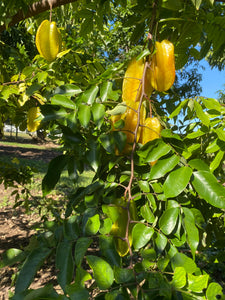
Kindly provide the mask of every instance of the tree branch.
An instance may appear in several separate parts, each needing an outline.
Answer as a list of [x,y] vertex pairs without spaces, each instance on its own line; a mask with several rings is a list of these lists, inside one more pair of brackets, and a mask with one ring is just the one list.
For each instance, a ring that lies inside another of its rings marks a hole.
[[[32,17],[50,9],[50,5],[53,8],[59,7],[59,6],[74,2],[79,1],[77,0],[42,0],[37,2],[36,2],[29,6],[26,13],[25,14],[23,10],[19,10],[12,18],[9,24],[8,23],[8,27],[10,27],[20,22],[21,21],[30,17]],[[7,28],[5,27],[7,26],[3,25],[1,26],[0,27],[0,32],[4,31]]]

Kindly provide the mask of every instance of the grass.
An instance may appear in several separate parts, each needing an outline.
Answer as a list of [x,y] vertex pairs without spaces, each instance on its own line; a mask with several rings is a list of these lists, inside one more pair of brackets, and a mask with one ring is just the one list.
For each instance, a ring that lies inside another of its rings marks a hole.
[[0,143],[3,145],[7,146],[18,147],[22,147],[28,149],[26,148],[30,149],[30,148],[34,149],[38,149],[42,150],[45,149],[52,150],[50,149],[54,150],[57,150],[57,148],[50,147],[46,147],[46,145],[31,144],[23,144],[20,142],[14,141],[16,142],[12,141],[1,141]]

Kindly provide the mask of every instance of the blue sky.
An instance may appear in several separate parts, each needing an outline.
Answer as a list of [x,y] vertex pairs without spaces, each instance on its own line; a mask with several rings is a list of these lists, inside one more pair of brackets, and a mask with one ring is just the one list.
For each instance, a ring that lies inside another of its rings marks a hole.
[[207,97],[210,98],[218,98],[218,94],[217,91],[220,90],[225,90],[225,70],[221,71],[215,68],[211,69],[207,61],[203,60],[199,63],[206,68],[204,69],[206,70],[201,70],[200,73],[202,73],[202,82],[201,80],[202,91],[201,96]]

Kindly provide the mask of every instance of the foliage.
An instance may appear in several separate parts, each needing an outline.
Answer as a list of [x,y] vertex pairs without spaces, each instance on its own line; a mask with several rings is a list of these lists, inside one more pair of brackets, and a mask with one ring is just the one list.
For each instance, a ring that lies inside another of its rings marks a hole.
[[32,177],[35,171],[35,169],[30,167],[31,166],[25,166],[19,163],[21,162],[16,158],[15,158],[8,162],[4,160],[0,160],[0,184],[4,184],[3,185],[5,189],[10,188],[8,187],[13,188],[11,195],[15,197],[15,202],[16,202],[14,207],[16,207],[22,203],[23,203],[24,207],[28,210],[28,204],[30,196],[30,192],[28,188],[27,189],[27,185],[31,183]]
[[[42,182],[43,197],[50,194],[54,189],[63,171],[67,170],[70,178],[76,183],[87,167],[95,173],[92,182],[85,187],[77,187],[69,197],[63,218],[44,224],[44,230],[35,237],[35,242],[22,251],[10,249],[3,255],[2,266],[23,261],[16,281],[14,299],[90,299],[216,299],[223,296],[222,288],[201,265],[208,249],[223,253],[215,259],[224,266],[224,217],[225,201],[224,152],[225,146],[224,125],[225,109],[217,100],[200,97],[173,98],[173,88],[167,94],[154,92],[148,100],[142,92],[141,99],[145,104],[147,113],[157,116],[164,128],[159,138],[142,145],[135,142],[131,154],[116,155],[115,148],[122,149],[126,141],[125,135],[120,131],[112,131],[111,116],[125,113],[121,101],[121,90],[123,79],[128,63],[134,55],[144,58],[149,55],[154,40],[169,39],[175,46],[176,70],[182,69],[191,57],[196,60],[209,56],[214,61],[223,62],[224,42],[215,37],[222,29],[217,25],[212,36],[212,25],[223,17],[224,4],[207,1],[144,1],[102,1],[81,1],[75,3],[74,19],[68,17],[68,26],[62,30],[62,38],[65,42],[64,49],[53,62],[49,63],[38,55],[22,69],[16,71],[10,82],[1,85],[1,108],[3,117],[9,116],[21,126],[25,124],[29,108],[38,105],[41,110],[41,125],[53,135],[60,135],[63,152],[51,161]],[[128,204],[119,208],[126,210],[126,231],[121,238],[128,244],[129,254],[121,258],[115,249],[115,237],[111,234],[112,227],[117,221],[114,202],[124,196]],[[50,284],[38,290],[28,289],[37,272],[49,259],[54,259],[57,270],[57,281],[63,291],[60,296]],[[136,204],[137,220],[130,218],[129,205],[132,200]],[[65,6],[65,15],[73,14]],[[12,70],[8,68],[9,75]]]

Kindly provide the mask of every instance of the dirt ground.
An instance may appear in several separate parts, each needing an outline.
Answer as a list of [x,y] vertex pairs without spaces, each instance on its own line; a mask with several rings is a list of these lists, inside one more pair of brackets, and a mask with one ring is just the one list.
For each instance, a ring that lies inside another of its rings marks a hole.
[[[10,196],[11,192],[10,189],[5,190],[3,185],[0,183],[0,259],[4,251],[11,248],[18,248],[22,249],[28,245],[30,237],[36,232],[32,228],[35,222],[39,222],[39,215],[29,215],[25,214],[24,209],[20,207],[13,208],[14,198]],[[53,158],[59,154],[51,148],[57,147],[51,143],[45,143],[45,149],[42,144],[39,150],[35,144],[33,148],[26,148],[8,145],[4,144],[0,142],[0,155],[6,155],[11,157],[40,160],[45,162],[49,162]],[[9,291],[13,291],[13,279],[12,275],[17,272],[17,265],[11,266],[0,269],[0,300],[7,300]],[[55,277],[55,270],[48,267],[44,270],[43,270],[37,274],[37,279],[31,286],[31,288],[37,289],[47,282],[54,283]],[[7,205],[2,203],[8,198]]]

